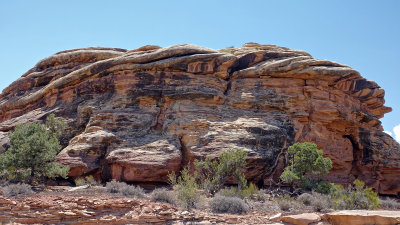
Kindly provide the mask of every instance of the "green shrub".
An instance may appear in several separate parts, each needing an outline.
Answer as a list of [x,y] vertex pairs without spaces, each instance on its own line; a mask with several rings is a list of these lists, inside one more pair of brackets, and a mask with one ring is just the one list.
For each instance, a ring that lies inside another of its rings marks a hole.
[[20,195],[33,193],[33,192],[30,185],[26,184],[11,184],[2,188],[3,195],[6,197],[10,197]]
[[[30,174],[30,170],[16,170],[16,168],[14,167],[10,167],[7,169],[0,170],[0,176],[3,183],[14,183],[23,182],[25,183],[29,181]],[[1,155],[0,157],[0,167],[2,167],[1,165],[5,165],[1,162]]]
[[330,159],[323,157],[323,151],[318,149],[316,144],[308,142],[302,143],[297,143],[293,145],[288,148],[288,166],[284,170],[280,177],[283,182],[305,189],[315,190],[324,193],[329,193],[329,191],[332,186],[332,184],[319,180],[315,180],[308,175],[319,176],[328,173],[332,167],[332,163]]
[[262,201],[262,196],[258,196],[261,194],[256,186],[252,183],[250,183],[250,185],[243,189],[238,191],[236,187],[224,188],[219,191],[218,194],[222,196],[229,197],[238,197],[242,199],[246,198],[257,199],[261,199]]
[[[189,210],[195,207],[200,198],[199,187],[194,176],[193,176],[189,173],[190,169],[188,166],[181,171],[181,175],[175,180],[176,184],[173,188],[177,193],[177,197],[182,207]],[[176,179],[176,175],[172,175],[169,177],[175,177]],[[170,181],[170,183],[174,183],[174,181]]]
[[14,131],[9,133],[10,139],[10,146],[5,153],[0,155],[0,170],[3,174],[7,174],[7,177],[2,177],[6,179],[18,179],[19,181],[32,183],[33,181],[37,181],[44,178],[67,177],[68,167],[62,167],[57,163],[55,162],[55,158],[61,149],[61,146],[58,139],[58,135],[62,122],[54,119],[54,115],[52,113],[47,119],[46,124],[47,126],[37,123],[25,124],[16,126]]
[[243,150],[237,149],[231,149],[222,153],[217,159],[213,160],[207,157],[204,161],[195,160],[195,176],[199,183],[201,187],[209,193],[213,195],[222,189],[223,185],[229,178],[233,177],[238,184],[238,191],[243,190],[247,185],[247,181],[243,172],[243,171],[247,164],[246,160],[247,156],[247,152]]
[[388,210],[400,210],[400,202],[399,202],[394,199],[390,198],[385,198],[387,199],[380,199],[381,204],[380,207],[380,208]]
[[220,190],[217,194],[221,196],[230,197],[238,197],[238,195],[237,188],[235,187],[231,187],[227,188],[224,188]]
[[229,46],[231,47],[228,47],[224,49],[222,49],[222,53],[223,52],[230,54],[233,54],[232,48],[234,48],[234,46]]
[[295,199],[288,194],[284,194],[284,195],[277,196],[276,199],[280,200],[284,200],[295,201]]
[[381,203],[376,192],[375,192],[369,187],[365,187],[365,183],[357,179],[353,182],[354,188],[349,186],[346,190],[342,185],[335,185],[331,194],[333,201],[335,209],[377,209]]
[[116,193],[124,195],[124,196],[133,197],[143,198],[144,196],[144,191],[141,187],[137,186],[132,186],[127,184],[123,182],[120,182],[113,180],[110,182],[106,183],[106,191],[110,193]]
[[90,176],[82,177],[83,178],[78,178],[74,180],[76,186],[80,186],[87,185],[92,186],[99,185],[100,183],[99,181],[95,180],[93,176],[91,174]]
[[50,114],[46,119],[45,123],[45,127],[56,137],[60,137],[63,133],[65,129],[66,125],[62,120],[60,120],[56,119],[54,114]]
[[258,190],[257,186],[256,186],[252,183],[251,183],[241,191],[241,195],[243,198],[246,197],[254,198],[259,194],[259,190]]
[[213,160],[207,158],[203,161],[195,160],[195,169],[193,175],[189,173],[190,168],[188,167],[181,171],[181,174],[178,178],[174,172],[168,174],[168,181],[173,187],[177,194],[177,197],[182,206],[187,209],[194,208],[198,201],[199,201],[200,195],[199,189],[201,188],[212,195],[220,191],[227,180],[231,178],[234,178],[238,184],[237,188],[233,188],[228,191],[237,193],[234,195],[242,197],[254,194],[259,190],[252,184],[247,187],[247,181],[243,172],[242,171],[246,165],[247,152],[239,149],[231,149],[222,153],[217,159]]
[[78,186],[82,186],[86,184],[86,182],[85,178],[78,178],[74,180],[75,185]]
[[168,191],[168,190],[164,188],[159,188],[161,189],[156,189],[152,192],[151,197],[151,199],[152,201],[169,203],[169,204],[176,205],[177,201],[175,193],[172,191]]
[[329,194],[332,190],[334,186],[334,184],[329,182],[326,182],[321,180],[319,181],[318,181],[315,188],[313,189],[317,192],[323,194]]
[[210,200],[209,204],[212,212],[218,213],[222,213],[241,214],[245,213],[248,211],[248,207],[246,203],[241,199],[237,197],[229,197],[218,195],[215,196],[215,197]]
[[168,178],[168,182],[173,188],[177,183],[177,177],[175,172],[170,172],[172,173],[168,173],[167,178]]

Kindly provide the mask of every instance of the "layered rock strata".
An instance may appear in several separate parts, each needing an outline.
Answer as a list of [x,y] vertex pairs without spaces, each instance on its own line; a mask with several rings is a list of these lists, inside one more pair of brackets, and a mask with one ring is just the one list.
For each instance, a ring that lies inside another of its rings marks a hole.
[[247,177],[261,185],[278,176],[284,167],[287,147],[296,142],[309,141],[315,142],[333,162],[333,169],[326,179],[339,183],[348,183],[357,178],[363,180],[381,193],[397,195],[400,191],[400,148],[398,142],[383,132],[380,120],[391,108],[384,106],[384,91],[375,82],[366,80],[355,70],[347,66],[326,60],[314,59],[306,52],[270,45],[248,43],[240,47],[218,50],[191,45],[177,45],[163,48],[156,46],[146,46],[133,50],[110,48],[88,48],[63,51],[44,59],[4,90],[0,96],[0,151],[8,148],[8,132],[19,123],[43,120],[50,112],[69,123],[62,140],[64,148],[58,155],[58,161],[71,167],[69,176],[73,178],[88,175],[94,175],[105,180],[115,179],[130,182],[166,182],[166,175],[172,171],[177,171],[195,159],[218,156],[222,152],[231,148],[241,148],[249,153]]

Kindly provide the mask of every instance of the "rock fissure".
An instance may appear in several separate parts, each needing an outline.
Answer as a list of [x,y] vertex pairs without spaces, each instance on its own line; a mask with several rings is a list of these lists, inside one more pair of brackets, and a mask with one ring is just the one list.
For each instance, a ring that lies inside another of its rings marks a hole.
[[226,97],[227,96],[230,89],[231,89],[231,85],[232,85],[230,80],[228,80],[227,83],[226,88],[223,93]]
[[190,152],[183,142],[182,139],[184,137],[179,137],[180,150],[181,156],[181,160],[179,172],[185,168],[185,167],[189,165],[191,159]]

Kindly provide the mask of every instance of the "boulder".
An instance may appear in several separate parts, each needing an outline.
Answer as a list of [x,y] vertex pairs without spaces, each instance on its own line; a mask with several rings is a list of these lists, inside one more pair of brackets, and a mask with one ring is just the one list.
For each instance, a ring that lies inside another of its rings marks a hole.
[[322,219],[321,218],[318,214],[314,213],[302,213],[304,214],[290,215],[284,216],[279,219],[283,222],[284,222],[296,225],[307,225],[318,222]]
[[371,224],[378,225],[395,225],[400,224],[400,211],[388,211],[378,210],[374,211],[370,210],[343,210],[345,211],[340,211],[329,213],[324,215],[324,220],[327,220],[334,225],[345,225],[349,224],[354,225],[367,225]]

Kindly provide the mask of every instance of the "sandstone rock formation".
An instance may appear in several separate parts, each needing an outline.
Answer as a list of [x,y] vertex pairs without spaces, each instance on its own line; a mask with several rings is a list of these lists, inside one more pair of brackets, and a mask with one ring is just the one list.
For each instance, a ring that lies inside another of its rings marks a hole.
[[293,215],[289,215],[281,217],[280,221],[285,222],[290,224],[299,225],[308,225],[314,223],[314,224],[320,221],[321,221],[321,217],[318,214],[314,213],[302,213],[304,214]]
[[8,133],[18,123],[42,120],[52,112],[69,124],[62,140],[64,148],[58,156],[58,161],[71,167],[70,177],[94,175],[105,180],[115,179],[131,182],[165,182],[167,172],[178,171],[196,158],[213,157],[230,148],[243,148],[250,154],[246,176],[259,184],[267,183],[269,179],[278,177],[284,166],[287,147],[296,142],[314,141],[333,162],[333,168],[327,179],[339,183],[348,183],[357,178],[363,180],[381,193],[396,194],[400,193],[400,145],[392,138],[383,132],[379,119],[392,109],[384,106],[384,91],[375,82],[366,80],[355,70],[347,66],[326,60],[313,59],[307,52],[270,45],[248,43],[241,47],[217,50],[191,45],[177,45],[163,48],[156,46],[146,46],[133,50],[98,47],[63,51],[44,59],[4,90],[0,96],[0,151],[7,149]]
[[346,224],[359,225],[373,224],[380,225],[395,225],[400,224],[400,211],[394,211],[374,210],[376,211],[368,210],[342,210],[344,211],[339,211],[326,214],[322,217],[334,225],[348,225]]

